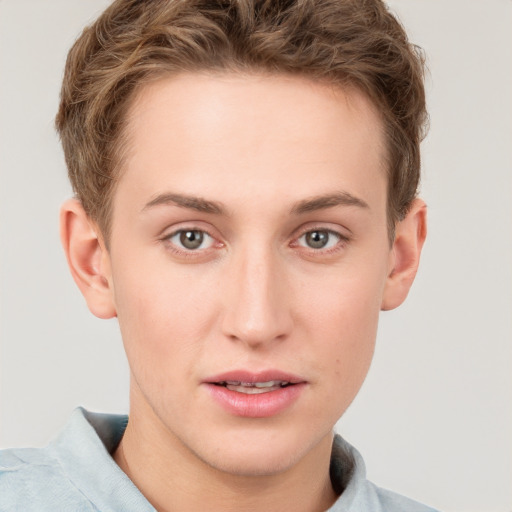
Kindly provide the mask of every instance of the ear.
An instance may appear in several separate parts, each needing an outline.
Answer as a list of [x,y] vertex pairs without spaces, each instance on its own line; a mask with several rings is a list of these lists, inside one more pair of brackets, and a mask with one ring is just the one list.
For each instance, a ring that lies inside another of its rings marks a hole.
[[70,199],[62,205],[60,213],[60,230],[61,240],[72,276],[83,295],[91,312],[96,316],[104,319],[111,318],[116,316],[111,273],[110,258],[98,228],[89,218],[78,200]]
[[406,217],[397,224],[392,250],[390,270],[385,287],[381,306],[381,310],[390,310],[399,306],[406,298],[416,275],[419,263],[421,251],[425,240],[427,231],[426,216],[426,205],[421,199],[415,199],[412,204]]

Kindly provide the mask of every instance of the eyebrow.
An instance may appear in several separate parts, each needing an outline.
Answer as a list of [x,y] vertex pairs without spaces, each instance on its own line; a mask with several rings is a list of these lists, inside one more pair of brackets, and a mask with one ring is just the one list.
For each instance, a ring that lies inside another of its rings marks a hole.
[[[204,199],[204,198],[174,193],[166,193],[158,195],[152,199],[143,207],[142,212],[160,205],[173,205],[205,213],[221,215],[225,214],[226,210],[222,204],[218,202]],[[363,200],[347,192],[340,192],[336,193],[317,196],[300,201],[292,207],[291,213],[295,215],[299,215],[319,210],[330,208],[337,206],[355,206],[366,209],[369,208],[368,204]]]
[[313,197],[299,202],[291,209],[291,213],[298,215],[329,208],[337,206],[355,206],[366,209],[369,209],[369,205],[363,200],[347,192],[339,192],[335,193]]
[[143,207],[142,212],[160,205],[173,205],[198,211],[203,213],[218,214],[224,214],[225,210],[221,203],[204,199],[199,197],[185,195],[173,193],[165,193],[156,196]]

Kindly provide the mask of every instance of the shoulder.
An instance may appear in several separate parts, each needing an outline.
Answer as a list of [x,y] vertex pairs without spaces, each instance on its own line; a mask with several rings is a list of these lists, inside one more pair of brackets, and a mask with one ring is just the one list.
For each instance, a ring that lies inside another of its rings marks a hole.
[[[45,449],[24,448],[22,449],[0,450],[0,512],[19,510],[27,511],[34,510],[52,510],[63,509],[87,512],[97,510],[70,481],[57,460]],[[44,508],[40,507],[44,504]]]
[[364,461],[358,451],[339,436],[335,436],[331,461],[331,478],[333,482],[333,488],[342,488],[341,495],[328,512],[357,512],[361,511],[370,512],[436,512],[435,510],[414,500],[388,490],[378,487],[367,479]]
[[381,488],[370,482],[367,482],[369,494],[373,494],[381,507],[382,510],[388,512],[439,512],[434,509],[409,498],[386,489]]
[[111,455],[122,437],[128,420],[127,416],[92,413],[78,407],[73,413],[67,425],[45,448],[31,449],[15,449],[0,451],[0,512],[21,511],[25,512],[64,511],[91,512],[95,511],[110,512],[119,511],[154,512],[154,509],[115,462]]

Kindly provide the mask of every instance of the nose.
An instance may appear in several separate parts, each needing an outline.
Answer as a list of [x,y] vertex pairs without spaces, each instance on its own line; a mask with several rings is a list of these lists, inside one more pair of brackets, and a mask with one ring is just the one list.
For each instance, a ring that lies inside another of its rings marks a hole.
[[242,254],[233,256],[230,266],[227,286],[223,287],[224,301],[224,312],[222,322],[223,334],[232,340],[242,342],[253,348],[266,346],[270,343],[287,338],[291,332],[293,323],[290,307],[292,300],[291,291],[283,265],[278,255],[273,255],[270,250],[247,251]]

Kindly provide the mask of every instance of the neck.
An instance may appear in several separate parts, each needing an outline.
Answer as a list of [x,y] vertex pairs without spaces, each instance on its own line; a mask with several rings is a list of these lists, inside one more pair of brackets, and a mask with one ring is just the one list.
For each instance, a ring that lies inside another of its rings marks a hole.
[[160,512],[176,510],[204,510],[207,503],[209,512],[254,511],[279,512],[286,510],[309,512],[327,510],[336,499],[329,477],[329,466],[332,444],[332,434],[326,437],[295,465],[277,474],[250,476],[227,473],[210,466],[201,460],[185,446],[155,418],[153,411],[142,411],[132,408],[128,425],[122,440],[114,455],[116,462],[153,506]]

